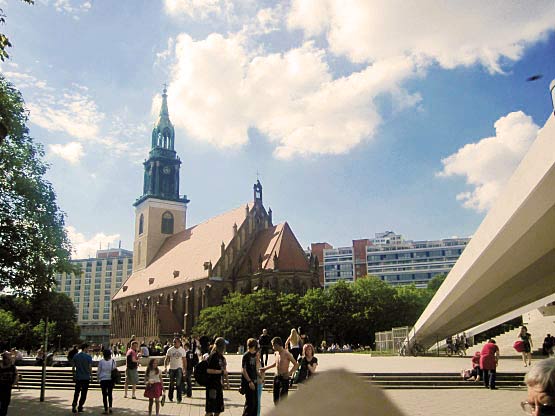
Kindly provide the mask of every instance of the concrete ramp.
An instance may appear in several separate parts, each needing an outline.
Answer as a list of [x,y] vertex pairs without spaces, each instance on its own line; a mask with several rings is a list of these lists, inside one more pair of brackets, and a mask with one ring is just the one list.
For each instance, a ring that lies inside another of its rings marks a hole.
[[426,346],[430,346],[440,339],[479,325],[552,294],[555,293],[555,120],[552,114],[492,208],[478,229],[465,250],[430,303],[414,326],[411,338]]

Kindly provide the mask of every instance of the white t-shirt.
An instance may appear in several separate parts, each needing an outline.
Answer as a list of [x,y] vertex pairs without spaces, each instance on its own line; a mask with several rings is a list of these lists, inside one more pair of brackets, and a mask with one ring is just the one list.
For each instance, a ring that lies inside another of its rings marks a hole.
[[184,348],[180,346],[181,347],[177,348],[177,349],[173,346],[168,349],[166,356],[169,357],[170,361],[170,369],[173,370],[180,368],[183,369],[183,359],[186,355]]

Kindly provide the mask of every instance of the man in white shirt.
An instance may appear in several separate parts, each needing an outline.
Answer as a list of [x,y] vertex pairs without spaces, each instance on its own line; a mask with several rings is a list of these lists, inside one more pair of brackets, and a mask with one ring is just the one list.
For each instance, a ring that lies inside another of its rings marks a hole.
[[182,345],[180,338],[174,338],[173,342],[173,346],[168,349],[164,363],[164,371],[167,371],[167,366],[169,361],[170,367],[169,374],[170,380],[168,396],[169,401],[173,401],[173,397],[174,387],[177,391],[177,403],[181,403],[182,399],[182,391],[183,369],[187,367],[186,360],[186,353]]

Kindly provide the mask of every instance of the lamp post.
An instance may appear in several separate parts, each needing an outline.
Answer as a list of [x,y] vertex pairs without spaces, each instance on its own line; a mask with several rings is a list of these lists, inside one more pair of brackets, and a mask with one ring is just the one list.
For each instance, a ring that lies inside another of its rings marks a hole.
[[59,334],[57,335],[58,343],[58,352],[61,353],[61,336],[62,338],[61,334]]
[[552,105],[554,109],[554,115],[555,113],[555,79],[551,81],[549,89],[550,89],[550,94],[552,101]]

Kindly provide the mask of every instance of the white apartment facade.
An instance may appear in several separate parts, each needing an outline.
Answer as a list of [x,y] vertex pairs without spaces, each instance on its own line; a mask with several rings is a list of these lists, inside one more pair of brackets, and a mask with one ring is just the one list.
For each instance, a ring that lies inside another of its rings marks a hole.
[[[353,240],[353,247],[343,247],[323,250],[324,276],[324,287],[328,287],[340,281],[351,282],[355,281],[355,264],[363,263],[367,275],[375,276],[392,285],[399,285],[414,284],[420,288],[425,288],[431,278],[439,274],[448,274],[470,240],[469,238],[456,238],[427,241],[420,241],[404,240],[403,236],[390,231],[375,234],[375,238],[368,240]],[[354,249],[362,241],[363,255],[356,253]],[[364,274],[359,271],[356,275],[361,276]]]
[[108,344],[110,337],[111,313],[111,299],[132,272],[133,252],[119,248],[117,249],[98,250],[95,258],[73,260],[72,263],[81,266],[81,273],[77,275],[73,273],[68,274],[64,273],[56,275],[56,291],[64,293],[71,298],[77,310],[77,323],[81,331],[81,338],[97,344]]

